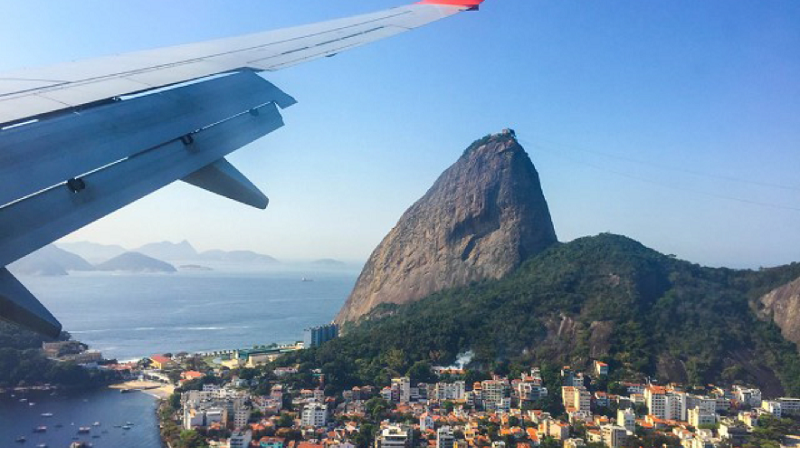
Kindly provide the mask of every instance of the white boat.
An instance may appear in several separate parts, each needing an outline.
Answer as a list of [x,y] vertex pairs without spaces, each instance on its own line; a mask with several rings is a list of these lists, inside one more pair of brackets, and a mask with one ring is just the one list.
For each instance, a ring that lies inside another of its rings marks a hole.
[[44,417],[52,417],[53,415],[53,413],[47,412],[45,413],[41,413],[41,416]]

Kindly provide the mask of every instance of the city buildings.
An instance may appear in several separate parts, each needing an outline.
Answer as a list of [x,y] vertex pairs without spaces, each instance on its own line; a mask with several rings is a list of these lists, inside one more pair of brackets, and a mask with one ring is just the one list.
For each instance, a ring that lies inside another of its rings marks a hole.
[[452,431],[449,426],[443,426],[437,430],[436,447],[441,448],[455,448],[455,439]]
[[577,387],[573,386],[564,386],[562,389],[562,396],[563,404],[568,413],[575,411],[589,411],[591,406],[591,395],[585,387],[581,386]]
[[327,422],[328,412],[326,404],[320,404],[316,402],[313,402],[308,404],[303,408],[301,421],[303,426],[321,427],[325,426]]
[[310,348],[318,346],[337,337],[339,331],[338,326],[334,323],[331,324],[305,329],[303,342],[305,348]]
[[605,425],[601,427],[602,435],[602,441],[607,447],[614,448],[622,447],[625,443],[627,438],[627,432],[624,427],[613,425]]
[[410,437],[410,428],[403,425],[385,425],[379,430],[376,440],[376,447],[383,448],[403,448],[407,447],[407,444]]
[[228,441],[228,448],[249,448],[252,440],[252,432],[249,430],[242,432],[238,431],[234,431]]
[[[443,382],[417,383],[410,377],[393,377],[383,389],[365,385],[326,395],[324,374],[319,370],[296,365],[283,371],[283,376],[269,376],[269,394],[259,395],[252,393],[258,386],[256,382],[239,383],[238,372],[228,376],[222,386],[206,384],[201,389],[181,393],[181,408],[174,417],[186,429],[193,429],[205,436],[210,447],[355,447],[360,444],[394,448],[405,447],[534,447],[555,444],[564,447],[582,447],[593,444],[615,447],[657,441],[668,441],[670,446],[691,448],[718,447],[730,440],[741,445],[768,414],[796,413],[800,408],[800,398],[764,399],[757,388],[746,387],[692,389],[692,394],[684,393],[679,385],[632,384],[607,392],[595,381],[577,385],[565,385],[553,393],[560,394],[569,419],[555,409],[553,414],[539,408],[553,401],[538,401],[547,394],[539,371],[535,369],[514,378],[496,375],[490,379],[467,384],[463,375],[441,370]],[[565,367],[563,383],[581,383],[583,372]],[[731,408],[727,417],[718,415],[720,405]],[[363,426],[371,426],[371,436],[364,440]],[[387,400],[368,403],[378,393]],[[760,396],[760,409],[750,405]],[[384,409],[377,416],[373,414],[376,406]],[[598,365],[591,363],[588,368],[595,371]]]

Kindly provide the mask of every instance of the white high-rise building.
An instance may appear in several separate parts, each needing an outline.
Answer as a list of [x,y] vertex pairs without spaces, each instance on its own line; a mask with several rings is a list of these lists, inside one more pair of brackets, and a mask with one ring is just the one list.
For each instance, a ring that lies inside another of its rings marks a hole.
[[303,426],[322,427],[327,424],[327,405],[326,405],[313,402],[306,405],[303,409],[301,419],[301,423]]
[[697,407],[688,410],[688,423],[698,429],[702,425],[711,425],[716,423],[717,419],[716,413],[709,413],[706,411]]
[[247,427],[251,413],[251,409],[248,407],[239,407],[241,408],[236,408],[233,414],[233,422],[234,428],[239,429],[243,429]]
[[239,431],[234,431],[228,441],[228,447],[233,448],[249,448],[252,440],[252,431],[248,430],[243,432]]
[[669,420],[686,421],[686,393],[678,391],[670,390],[660,386],[648,385],[644,393],[646,404],[650,414],[662,419]]
[[392,379],[392,384],[391,388],[393,396],[397,395],[397,402],[402,403],[409,403],[411,398],[411,389],[410,378],[406,377]]
[[457,381],[452,383],[448,383],[440,382],[435,385],[432,399],[441,401],[450,400],[458,401],[463,400],[466,390],[464,381]]
[[437,448],[453,448],[455,445],[455,439],[450,427],[448,426],[444,426],[437,430]]
[[633,410],[629,409],[619,409],[617,413],[617,425],[623,427],[630,432],[635,432],[635,424],[636,416]]
[[625,444],[627,437],[627,432],[624,427],[611,425],[605,425],[601,427],[603,443],[608,447],[614,448],[617,447],[621,447]]

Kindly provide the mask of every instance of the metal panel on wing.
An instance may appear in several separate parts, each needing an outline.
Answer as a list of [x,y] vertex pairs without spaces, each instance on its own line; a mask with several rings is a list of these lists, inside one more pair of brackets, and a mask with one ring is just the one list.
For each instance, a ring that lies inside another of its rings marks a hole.
[[190,143],[178,139],[134,156],[90,174],[81,179],[83,189],[74,193],[65,185],[60,185],[0,209],[0,229],[4,230],[0,237],[0,267],[5,265],[179,179],[183,178],[220,159],[239,148],[283,126],[282,118],[276,106],[270,103],[258,109],[259,113],[245,113],[194,134]]
[[284,108],[294,103],[294,99],[253,72],[240,73],[90,109],[80,114],[73,114],[0,132],[0,206],[153,147],[269,102],[275,102]]

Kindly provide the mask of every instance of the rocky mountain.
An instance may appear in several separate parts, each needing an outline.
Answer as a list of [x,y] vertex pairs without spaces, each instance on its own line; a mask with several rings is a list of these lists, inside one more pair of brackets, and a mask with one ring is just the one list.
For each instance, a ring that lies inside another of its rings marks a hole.
[[58,276],[67,275],[69,271],[89,271],[94,270],[94,267],[80,256],[64,250],[54,245],[49,245],[9,265],[10,269],[17,274],[40,276]]
[[336,318],[339,323],[356,320],[380,304],[387,303],[404,304],[418,300],[440,290],[486,279],[497,279],[513,271],[526,259],[539,253],[557,241],[546,200],[542,192],[538,174],[527,154],[517,141],[512,131],[507,130],[502,133],[488,136],[472,144],[456,163],[446,170],[424,196],[408,209],[372,254],[359,277],[354,289]]
[[65,250],[78,255],[87,261],[94,264],[101,263],[127,252],[127,250],[121,246],[117,245],[107,245],[84,241],[80,242],[61,242],[57,244]]
[[167,241],[147,244],[133,251],[138,253],[143,254],[156,259],[172,261],[180,261],[193,260],[197,258],[198,254],[194,247],[187,241],[185,240],[178,243],[173,243]]
[[771,320],[779,327],[784,338],[798,345],[800,350],[800,277],[791,282],[773,290],[758,299],[756,306],[759,311],[759,315],[762,319]]
[[162,261],[137,252],[128,252],[96,266],[97,271],[115,271],[137,273],[172,273],[177,271],[175,267],[168,263]]

